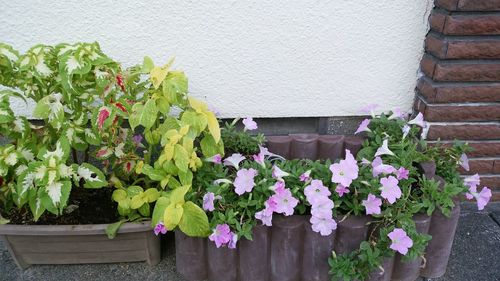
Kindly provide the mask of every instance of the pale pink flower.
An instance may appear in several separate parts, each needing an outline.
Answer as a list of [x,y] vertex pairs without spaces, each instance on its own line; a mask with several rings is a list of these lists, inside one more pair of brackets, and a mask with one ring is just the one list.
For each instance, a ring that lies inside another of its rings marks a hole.
[[464,183],[465,185],[470,187],[474,186],[478,186],[480,183],[480,176],[476,173],[475,175],[469,176],[464,179]]
[[243,119],[242,123],[243,123],[245,127],[244,128],[245,132],[247,130],[254,130],[258,128],[257,124],[253,119],[252,117],[248,117],[244,119]]
[[469,164],[469,160],[466,154],[464,153],[463,153],[460,158],[459,160],[459,164],[461,165],[464,170],[469,171],[470,169]]
[[277,165],[273,165],[272,170],[272,177],[279,180],[283,180],[283,177],[289,176],[289,173],[286,172],[280,169]]
[[309,170],[303,173],[299,176],[299,180],[303,182],[307,182],[307,181],[311,180],[310,173],[311,175],[311,170]]
[[222,162],[222,156],[220,154],[216,154],[212,156],[207,158],[206,159],[207,162],[211,162],[217,164],[221,164]]
[[369,104],[361,109],[360,112],[361,113],[365,114],[369,114],[373,117],[375,117],[375,110],[380,106],[377,104]]
[[276,211],[277,213],[281,213],[287,216],[293,215],[294,211],[295,206],[296,207],[299,202],[299,200],[298,200],[292,196],[291,192],[289,189],[285,189],[281,191],[272,196],[274,201],[277,203],[276,207]]
[[274,193],[278,193],[284,190],[285,188],[285,182],[283,181],[277,181],[271,188],[270,186],[270,190],[274,191]]
[[403,135],[403,139],[406,138],[406,137],[409,133],[411,129],[411,127],[410,126],[405,124],[402,129]]
[[422,127],[422,128],[426,127],[426,124],[423,118],[423,115],[420,111],[415,118],[409,121],[408,120],[408,124],[412,125],[416,125]]
[[381,208],[380,208],[382,204],[382,200],[374,195],[370,193],[367,198],[366,200],[362,200],[362,204],[365,208],[366,212],[367,215],[374,214],[380,214],[381,212]]
[[340,184],[338,184],[335,190],[339,196],[339,197],[343,197],[343,195],[348,193],[351,191],[348,188]]
[[239,195],[241,195],[246,192],[251,192],[254,186],[255,186],[254,177],[258,174],[257,170],[251,168],[249,169],[243,169],[239,170],[233,184],[235,187],[235,192]]
[[412,239],[408,236],[404,230],[400,228],[395,228],[395,229],[387,235],[391,239],[392,243],[390,246],[391,249],[398,252],[403,255],[407,255],[408,249],[412,247],[413,243]]
[[268,226],[272,226],[272,220],[273,212],[270,211],[266,209],[264,209],[260,211],[255,213],[255,218],[261,220],[263,224],[264,225]]
[[237,153],[235,153],[228,157],[226,158],[223,163],[226,166],[232,166],[236,168],[238,171],[239,167],[239,163],[244,160],[245,160],[245,157],[241,154]]
[[327,197],[331,195],[331,193],[328,188],[328,187],[324,186],[322,181],[320,180],[312,180],[310,184],[311,185],[306,186],[304,190],[304,193],[308,201],[311,205],[321,197]]
[[162,234],[166,234],[167,232],[167,230],[165,226],[162,222],[158,222],[160,223],[157,223],[154,229],[155,236],[156,234],[157,236],[161,233]]
[[342,160],[338,163],[333,163],[329,168],[332,173],[332,182],[336,183],[341,184],[346,187],[349,187],[353,180],[355,180],[358,176],[359,169],[356,161],[350,151],[346,149],[346,156],[345,160]]
[[365,158],[362,158],[361,163],[361,164],[365,165],[369,165],[372,163],[370,161]]
[[371,131],[368,126],[369,126],[370,122],[370,120],[368,119],[364,119],[360,124],[358,128],[354,134],[357,134],[363,132],[369,132]]
[[392,112],[391,116],[388,117],[389,120],[396,119],[403,119],[405,118],[407,113],[400,108],[398,107],[392,110]]
[[259,146],[260,151],[259,152],[258,154],[254,155],[253,156],[254,161],[255,161],[261,165],[261,166],[265,167],[265,157],[267,156],[274,155],[274,154],[269,152],[268,149],[262,146]]
[[311,211],[311,215],[320,218],[332,217],[333,213],[332,209],[334,208],[334,202],[327,197],[323,196],[324,197],[318,197],[314,202],[314,204],[312,204]]
[[409,178],[409,170],[405,169],[407,168],[401,167],[397,170],[396,171],[396,176],[398,180],[407,179]]
[[331,234],[337,227],[337,224],[334,219],[330,217],[328,218],[321,218],[313,216],[310,218],[310,222],[312,225],[312,230],[316,232],[318,232],[323,236],[327,236]]
[[388,147],[388,141],[386,138],[383,142],[382,146],[378,148],[375,154],[375,157],[383,155],[389,155],[393,156],[395,155]]
[[237,248],[236,247],[236,246],[238,239],[238,235],[232,232],[231,233],[231,238],[229,242],[228,243],[228,248],[233,249]]
[[471,200],[471,199],[475,198],[477,203],[478,209],[479,210],[483,210],[484,208],[489,202],[492,196],[492,194],[491,190],[487,187],[483,187],[483,188],[478,194],[477,190],[477,186],[470,186],[469,191],[466,195],[467,199]]
[[389,176],[389,177],[382,178],[381,177],[380,182],[382,186],[380,189],[381,189],[381,197],[388,200],[389,203],[392,204],[398,199],[402,196],[401,190],[398,185],[399,181],[393,176]]
[[216,227],[213,231],[213,233],[209,236],[209,240],[215,242],[217,248],[219,248],[223,246],[231,241],[233,235],[228,224],[220,224],[216,226]]
[[212,192],[207,192],[203,197],[203,209],[207,211],[215,211],[214,202],[216,199],[221,199],[223,198],[219,195],[215,196],[216,195]]
[[381,174],[390,174],[396,172],[396,169],[392,166],[391,165],[383,164],[382,159],[379,157],[377,157],[373,160],[372,165],[372,173],[373,177],[376,177]]

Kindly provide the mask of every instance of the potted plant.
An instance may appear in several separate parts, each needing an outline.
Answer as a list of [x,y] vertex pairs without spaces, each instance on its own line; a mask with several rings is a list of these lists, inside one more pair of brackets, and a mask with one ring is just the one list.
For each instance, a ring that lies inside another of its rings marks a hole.
[[[0,173],[1,186],[0,201],[0,234],[18,265],[23,268],[32,264],[96,263],[132,261],[147,261],[151,264],[159,263],[160,256],[159,238],[154,234],[150,219],[153,214],[159,215],[166,198],[175,198],[190,186],[194,171],[202,165],[201,153],[211,156],[221,150],[220,131],[217,119],[205,103],[187,96],[187,79],[183,72],[171,70],[172,61],[163,66],[155,66],[147,56],[142,64],[124,69],[101,51],[97,43],[78,43],[73,45],[61,44],[55,46],[37,45],[21,55],[7,44],[0,44],[0,83],[3,87],[0,98],[0,132],[9,142],[1,146]],[[205,235],[209,230],[205,213],[191,202],[185,202],[187,211],[174,217],[185,222],[178,223],[190,236]],[[10,96],[37,103],[32,115],[42,121],[32,124],[24,117],[14,115],[10,107]],[[200,217],[201,225],[184,223]],[[179,211],[180,204],[176,204],[173,212]],[[154,233],[165,232],[158,226]]]
[[[469,198],[476,198],[480,209],[487,203],[491,194],[486,186],[478,193],[479,182],[476,176],[461,180],[455,168],[459,165],[467,166],[466,155],[467,145],[458,143],[451,148],[429,147],[420,137],[425,125],[421,114],[406,122],[402,113],[395,111],[387,115],[383,114],[363,121],[356,133],[365,132],[366,139],[362,142],[340,136],[300,136],[268,137],[269,150],[261,146],[263,140],[235,130],[234,123],[222,130],[223,142],[227,136],[225,150],[234,154],[204,166],[195,174],[192,189],[185,196],[207,212],[212,232],[207,238],[193,238],[176,231],[176,257],[177,269],[187,280],[327,280],[331,278],[346,280],[415,280],[418,276],[437,277],[444,273],[450,252],[459,212],[456,197],[464,193]],[[243,121],[246,130],[256,129],[256,124],[248,118]],[[282,156],[307,158],[286,160]],[[332,164],[332,160],[339,158],[343,160]],[[360,148],[355,159],[353,152]],[[421,270],[422,260],[426,262]]]

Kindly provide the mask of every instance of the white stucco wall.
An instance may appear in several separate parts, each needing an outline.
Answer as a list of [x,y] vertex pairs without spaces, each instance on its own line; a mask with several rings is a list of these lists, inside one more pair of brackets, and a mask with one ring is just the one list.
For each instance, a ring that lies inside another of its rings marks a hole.
[[[384,0],[252,1],[248,0],[190,1],[116,1],[96,0],[46,1],[14,1],[2,0],[0,6],[0,40],[22,51],[37,43],[55,44],[60,42],[99,41],[104,52],[127,65],[142,62],[143,55],[149,55],[159,64],[163,64],[172,56],[176,56],[176,67],[185,71],[190,79],[191,94],[204,98],[225,117],[248,116],[265,117],[357,115],[360,107],[367,103],[378,103],[389,109],[396,106],[411,107],[419,63],[423,50],[423,41],[427,28],[427,17],[433,0]],[[26,113],[30,110],[20,103],[17,113]]]

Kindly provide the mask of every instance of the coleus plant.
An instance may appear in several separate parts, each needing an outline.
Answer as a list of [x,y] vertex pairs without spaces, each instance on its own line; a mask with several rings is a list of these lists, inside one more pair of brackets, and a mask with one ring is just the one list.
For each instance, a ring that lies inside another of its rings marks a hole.
[[[437,210],[448,216],[457,196],[464,194],[469,198],[475,198],[481,210],[492,195],[487,187],[478,192],[476,176],[461,181],[456,166],[467,166],[465,152],[469,150],[466,144],[458,143],[451,148],[429,147],[420,137],[426,126],[421,114],[409,121],[404,118],[405,114],[396,110],[388,114],[374,115],[372,119],[367,119],[362,122],[356,133],[364,133],[367,137],[356,158],[346,149],[344,159],[337,163],[307,160],[285,160],[262,147],[253,155],[233,154],[225,158],[213,158],[196,173],[194,180],[194,189],[186,196],[207,211],[212,231],[208,238],[219,247],[236,248],[238,240],[244,237],[251,240],[252,228],[259,223],[271,226],[274,215],[310,214],[311,229],[321,235],[330,235],[337,226],[337,221],[352,215],[369,215],[373,217],[369,239],[361,243],[359,249],[347,254],[339,255],[334,253],[330,260],[332,278],[346,280],[364,280],[382,264],[384,258],[393,256],[397,253],[403,255],[403,260],[411,260],[423,255],[427,243],[431,237],[417,232],[415,223],[412,219],[413,215],[424,212],[430,215]],[[435,180],[426,178],[419,169],[419,163],[437,159],[437,175],[443,177],[445,183],[441,184]],[[167,230],[159,226],[157,233]]]
[[[103,92],[106,84],[110,92],[120,69],[119,65],[102,53],[97,43],[78,43],[73,45],[61,44],[56,46],[38,45],[31,48],[25,53],[21,54],[6,44],[0,44],[0,83],[6,88],[1,91],[0,114],[0,133],[12,142],[1,148],[6,154],[2,175],[2,202],[8,210],[14,202],[19,209],[28,203],[35,221],[46,211],[60,215],[67,203],[72,186],[82,186],[86,188],[99,188],[107,185],[106,179],[101,171],[92,165],[77,160],[77,151],[88,151],[90,143],[97,143],[97,134],[88,128],[89,120],[88,112],[92,111]],[[31,124],[25,117],[15,116],[10,107],[10,97],[19,97],[26,101],[30,100],[36,103],[32,116],[44,120],[42,125]]]

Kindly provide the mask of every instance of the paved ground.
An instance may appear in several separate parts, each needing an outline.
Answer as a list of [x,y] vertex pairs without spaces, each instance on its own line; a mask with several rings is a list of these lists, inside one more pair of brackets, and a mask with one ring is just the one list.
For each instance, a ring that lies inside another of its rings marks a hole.
[[[453,251],[449,264],[447,273],[444,277],[434,280],[439,281],[500,281],[500,203],[489,204],[485,211],[478,212],[473,204],[463,204],[462,212],[453,247]],[[150,267],[143,263],[130,263],[103,265],[75,265],[53,266],[33,266],[24,271],[20,271],[15,265],[5,247],[0,242],[0,280],[56,280],[60,281],[81,280],[104,280],[108,281],[147,280],[156,280],[179,281],[183,280],[175,271],[175,257],[172,243],[166,243],[163,250],[164,257],[161,263],[154,267]]]

